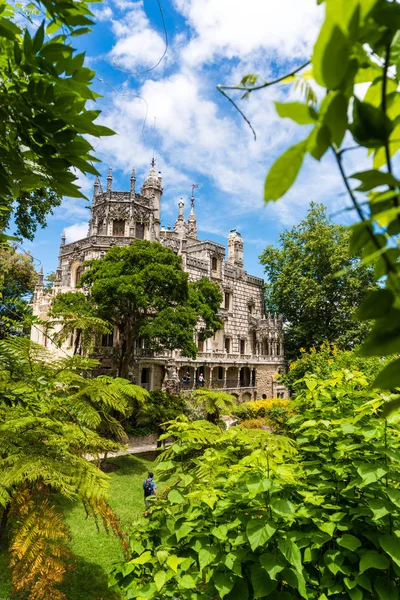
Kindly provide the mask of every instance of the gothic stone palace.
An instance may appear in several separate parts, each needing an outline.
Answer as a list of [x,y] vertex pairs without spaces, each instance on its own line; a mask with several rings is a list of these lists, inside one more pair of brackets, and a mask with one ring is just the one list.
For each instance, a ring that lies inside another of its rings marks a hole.
[[[136,191],[135,170],[131,175],[129,191],[113,191],[112,186],[112,172],[110,168],[105,192],[96,177],[87,237],[66,245],[64,233],[61,239],[59,262],[53,287],[49,292],[44,287],[41,274],[34,296],[34,314],[46,319],[52,296],[58,293],[74,290],[79,281],[85,260],[103,257],[112,245],[128,245],[139,239],[158,241],[181,256],[183,268],[189,275],[190,280],[194,281],[206,276],[219,285],[223,295],[221,310],[223,329],[204,342],[199,341],[197,358],[193,360],[184,357],[177,351],[152,355],[138,343],[137,356],[132,367],[132,379],[147,389],[183,387],[191,389],[197,386],[201,374],[207,387],[226,390],[242,401],[266,397],[287,397],[287,390],[273,377],[284,369],[282,322],[281,318],[264,314],[263,280],[245,273],[243,262],[243,241],[236,229],[229,232],[227,261],[225,247],[212,241],[198,239],[193,196],[189,217],[185,220],[183,200],[179,201],[179,211],[173,230],[160,227],[162,180],[160,174],[156,173],[154,159],[150,171],[141,188],[141,194]],[[96,349],[96,356],[100,358],[103,371],[111,368],[111,357],[119,342],[116,334],[103,336],[101,347]],[[32,328],[32,340],[56,351],[49,338],[39,328]],[[62,349],[72,352],[72,340]]]

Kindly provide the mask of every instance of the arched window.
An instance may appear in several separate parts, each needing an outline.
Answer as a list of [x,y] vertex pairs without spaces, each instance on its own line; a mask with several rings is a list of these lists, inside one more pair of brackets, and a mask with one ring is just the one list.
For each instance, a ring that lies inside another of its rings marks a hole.
[[80,266],[76,269],[75,280],[75,287],[77,287],[80,281],[82,273],[83,273],[83,268],[84,267]]
[[212,257],[211,261],[211,265],[212,271],[217,271],[218,265],[218,261],[216,257]]
[[125,220],[114,220],[113,223],[113,235],[123,237],[125,234]]

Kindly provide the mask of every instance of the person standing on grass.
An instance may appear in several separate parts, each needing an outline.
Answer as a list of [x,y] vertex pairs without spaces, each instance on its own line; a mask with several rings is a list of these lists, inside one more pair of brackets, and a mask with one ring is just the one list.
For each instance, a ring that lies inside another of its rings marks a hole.
[[151,502],[150,501],[151,496],[155,496],[156,494],[156,485],[153,479],[154,476],[152,472],[148,472],[148,476],[146,480],[145,480],[143,484],[144,496],[145,507],[148,508]]

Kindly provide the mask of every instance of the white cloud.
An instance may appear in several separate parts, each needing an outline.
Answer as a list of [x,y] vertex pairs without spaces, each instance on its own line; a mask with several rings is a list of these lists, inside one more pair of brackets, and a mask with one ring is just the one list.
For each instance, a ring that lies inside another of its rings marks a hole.
[[81,239],[87,236],[88,225],[87,221],[83,222],[77,223],[65,228],[64,231],[66,238],[66,243],[70,243]]
[[140,67],[150,67],[156,64],[161,57],[165,49],[165,38],[152,28],[143,8],[143,1],[139,0],[133,3],[129,3],[130,9],[120,20],[113,20],[112,29],[117,40],[109,55],[116,64],[128,70]]
[[174,0],[175,7],[185,16],[195,35],[183,52],[184,59],[193,66],[218,57],[231,58],[247,56],[261,48],[274,53],[282,59],[287,60],[299,59],[308,56],[316,37],[321,17],[321,9],[316,6],[316,0],[245,0],[179,0]]
[[113,15],[113,13],[111,9],[108,5],[104,5],[101,9],[92,9],[92,11],[97,21],[102,22],[110,21]]

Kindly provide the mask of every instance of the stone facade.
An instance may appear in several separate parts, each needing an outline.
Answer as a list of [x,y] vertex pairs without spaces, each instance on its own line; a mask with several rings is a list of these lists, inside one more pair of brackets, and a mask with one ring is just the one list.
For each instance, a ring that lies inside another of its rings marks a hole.
[[[160,228],[162,185],[161,175],[156,173],[153,159],[150,171],[142,186],[140,194],[136,190],[136,177],[133,169],[128,192],[113,191],[112,186],[112,170],[108,174],[106,192],[96,177],[87,235],[84,239],[68,244],[62,235],[56,279],[51,291],[45,290],[42,275],[34,293],[33,313],[45,319],[53,294],[75,290],[87,259],[102,257],[112,245],[131,245],[136,238],[157,241],[181,255],[183,267],[192,282],[206,276],[220,287],[223,297],[220,313],[224,328],[205,342],[198,341],[198,354],[195,360],[182,357],[178,351],[166,352],[159,355],[150,354],[139,342],[132,366],[131,379],[148,389],[164,388],[172,390],[196,388],[201,373],[207,387],[227,390],[242,401],[265,397],[287,397],[287,391],[274,377],[284,369],[284,353],[281,317],[264,314],[264,283],[262,279],[249,275],[243,268],[243,241],[236,229],[229,232],[227,260],[225,247],[212,241],[198,240],[194,197],[192,197],[189,218],[185,219],[183,200],[178,203],[178,215],[173,229]],[[101,361],[103,371],[111,368],[113,354],[118,353],[119,341],[117,331],[111,336],[103,336],[101,346],[96,349],[96,355]],[[34,327],[31,336],[33,340],[56,351],[45,331]],[[72,352],[73,339],[62,350]]]

